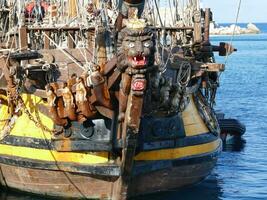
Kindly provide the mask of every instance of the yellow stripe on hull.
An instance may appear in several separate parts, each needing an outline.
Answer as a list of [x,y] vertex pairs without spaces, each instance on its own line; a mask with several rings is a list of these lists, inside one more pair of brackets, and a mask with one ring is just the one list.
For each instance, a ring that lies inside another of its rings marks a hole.
[[190,99],[190,103],[182,114],[182,117],[185,129],[186,136],[193,136],[198,135],[209,132],[208,128],[207,127],[204,122],[200,116],[193,99],[191,95]]
[[14,146],[8,145],[4,145],[0,144],[0,155],[14,156],[29,159],[52,162],[67,162],[83,164],[95,164],[106,163],[109,161],[108,158],[108,153],[105,152],[101,153],[81,153],[63,152],[59,152],[51,150],[37,149],[25,147]]
[[[81,153],[63,152],[59,152],[51,150],[40,149],[24,147],[8,145],[0,145],[0,154],[3,155],[12,156],[43,161],[54,162],[69,162],[83,164],[95,164],[106,163],[109,161],[107,152],[99,153]],[[24,112],[23,115],[18,118],[13,129],[12,130],[10,135],[23,137],[27,137],[46,140],[51,141],[51,134],[42,130],[42,129],[35,126],[35,125],[28,117]],[[23,95],[23,99],[28,108],[33,116],[36,118],[36,106],[41,105],[46,105],[41,98],[31,95]],[[43,124],[44,124],[51,129],[53,128],[53,122],[50,118],[39,112],[38,112]],[[0,109],[0,121],[9,118],[8,110],[7,106],[2,105]],[[3,130],[7,122],[0,122],[0,130]]]
[[[190,102],[186,109],[182,114],[183,121],[185,129],[186,136],[193,136],[198,135],[209,132],[207,127],[202,119],[199,114],[193,99],[194,98],[190,97]],[[41,128],[36,127],[34,123],[30,120],[26,114],[24,114],[18,118],[16,122],[15,126],[11,132],[11,135],[18,136],[30,137],[40,139],[51,139],[51,134],[43,131]],[[31,95],[23,95],[23,98],[32,115],[36,118],[36,114],[38,114],[43,124],[45,124],[48,128],[52,129],[54,125],[52,119],[45,115],[40,112],[36,113],[36,108],[37,110],[39,105],[46,106],[46,104],[41,98]],[[6,106],[2,106],[0,113],[1,113],[0,120],[5,119],[9,117]],[[3,127],[5,123],[0,123],[0,128],[4,128]]]
[[[109,161],[108,154],[107,152],[99,153],[81,153],[63,152],[51,151],[43,149],[38,149],[7,145],[0,145],[0,154],[44,161],[71,162],[83,164],[94,164],[105,163]],[[135,157],[135,160],[159,160],[176,159],[215,151],[221,144],[219,139],[213,142],[199,145],[171,149],[157,150],[146,152],[142,152]],[[204,122],[201,118],[192,97],[190,97],[190,103],[182,115],[185,128],[186,136],[194,136],[209,132],[209,131]],[[13,129],[12,130],[10,135],[40,139],[51,140],[52,137],[50,133],[44,131],[40,128],[36,127],[34,123],[28,117],[25,113],[18,118]],[[31,113],[35,118],[38,114],[43,124],[51,129],[53,128],[54,124],[52,119],[38,111],[38,105],[46,106],[46,103],[41,98],[31,95],[23,95],[24,101]],[[9,117],[8,107],[3,105],[0,108],[0,121]],[[7,122],[0,122],[0,131],[4,128]]]
[[[0,147],[0,151],[2,155],[13,156],[30,159],[52,162],[67,162],[83,164],[99,164],[108,162],[108,153],[105,152],[92,154],[93,153],[78,153],[62,152],[58,152],[50,150],[37,149],[7,145],[2,145],[1,143]],[[215,151],[221,147],[221,140],[217,138],[217,140],[209,143],[198,145],[184,147],[171,149],[157,150],[139,153],[135,158],[136,161],[143,161],[164,160],[169,160],[182,158],[190,156],[194,156],[207,153],[211,153]]]
[[[40,128],[36,127],[33,121],[32,122],[24,112],[23,115],[19,117],[15,125],[15,126],[11,132],[11,135],[28,137],[40,139],[51,139],[51,133],[46,132],[44,131]],[[45,102],[40,98],[36,96],[30,95],[23,95],[23,99],[27,107],[31,113],[34,118],[36,119],[39,114],[42,124],[52,130],[54,126],[54,123],[52,119],[38,111],[38,106],[47,106]]]
[[[42,129],[35,126],[34,122],[30,120],[28,116],[24,113],[16,120],[16,121],[15,125],[12,130],[10,134],[11,135],[24,137],[28,137],[40,139],[51,139],[51,134],[42,130]],[[54,125],[53,120],[47,116],[38,111],[38,106],[46,106],[46,103],[40,98],[36,96],[30,95],[22,95],[23,99],[26,105],[32,116],[36,119],[37,114],[38,114],[43,124],[47,127],[52,130]],[[8,111],[7,106],[2,105],[0,109],[0,121],[6,119],[10,117]],[[4,129],[4,127],[6,123],[0,123],[0,130]]]
[[6,124],[6,121],[3,121],[9,118],[10,117],[8,113],[8,107],[3,105],[0,107],[0,130],[3,130]]
[[144,161],[163,160],[168,160],[177,159],[190,156],[194,156],[207,153],[211,153],[215,151],[219,148],[221,147],[221,139],[218,138],[217,140],[209,143],[199,145],[183,147],[181,148],[168,149],[151,151],[147,152],[142,152],[135,157],[135,160],[140,161]]

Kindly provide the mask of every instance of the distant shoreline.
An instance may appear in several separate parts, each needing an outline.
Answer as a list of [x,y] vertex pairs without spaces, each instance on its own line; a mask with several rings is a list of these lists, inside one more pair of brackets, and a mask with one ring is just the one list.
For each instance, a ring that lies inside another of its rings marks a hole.
[[[237,36],[253,36],[262,35],[266,35],[267,33],[261,33],[259,34],[243,34],[235,35],[237,34],[233,35],[236,37]],[[210,35],[210,37],[215,37],[213,38],[218,37],[218,38],[221,37],[232,37],[232,35]]]
[[262,32],[260,28],[258,28],[257,24],[250,23],[246,24],[218,24],[215,22],[211,22],[210,25],[210,35],[234,35],[232,34],[239,35],[246,35],[255,34],[259,34]]
[[[251,23],[256,24],[267,24],[267,22],[239,22],[236,24],[247,24]],[[217,22],[217,24],[235,24],[235,22],[230,23],[232,22]]]

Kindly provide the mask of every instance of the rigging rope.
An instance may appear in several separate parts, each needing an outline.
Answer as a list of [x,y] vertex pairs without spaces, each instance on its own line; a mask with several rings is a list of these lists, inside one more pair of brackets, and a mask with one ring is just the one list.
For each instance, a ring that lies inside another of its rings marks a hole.
[[154,0],[154,1],[156,8],[159,20],[162,28],[164,27],[163,24],[160,13],[157,2],[156,0]]
[[52,43],[58,48],[56,49],[58,49],[66,56],[71,60],[79,67],[82,69],[84,69],[84,67],[75,60],[71,55],[71,54],[68,53],[62,48],[52,39],[44,32],[42,34]]
[[[68,36],[70,37],[72,41],[75,45],[76,46],[78,47],[78,48],[75,49],[78,49],[81,55],[82,55],[86,62],[86,64],[88,64],[88,60],[86,54],[85,48],[84,47],[84,52],[82,52],[81,48],[79,48],[78,45],[78,44],[70,33],[68,31]],[[80,28],[80,31],[79,31],[81,35],[81,26]],[[85,43],[86,42],[82,43],[85,44]]]
[[175,24],[174,18],[172,10],[172,7],[171,0],[168,0],[170,12],[172,22],[172,26],[176,25]]
[[[61,165],[58,161],[54,152],[55,152],[50,141],[45,133],[47,130],[44,129],[44,126],[40,126],[41,132],[42,130],[43,137],[48,148],[49,152],[51,156],[54,160],[54,163],[58,170],[61,171],[69,182],[77,191],[83,199],[87,197],[86,196],[76,183],[74,183],[70,176],[64,167],[61,167]],[[34,109],[36,119],[38,122],[38,123],[42,124],[41,119],[39,114],[39,110],[37,108],[38,102],[37,104],[36,99],[35,97],[34,102],[35,106],[34,107],[35,111]]]
[[235,34],[236,28],[238,21],[241,7],[242,1],[243,0],[239,0],[239,2],[237,12],[235,21],[235,25],[233,31],[230,41],[230,45],[226,52],[227,52],[227,54],[225,60],[225,65],[227,65],[228,57],[229,59],[229,55],[228,51],[229,52],[232,45]]

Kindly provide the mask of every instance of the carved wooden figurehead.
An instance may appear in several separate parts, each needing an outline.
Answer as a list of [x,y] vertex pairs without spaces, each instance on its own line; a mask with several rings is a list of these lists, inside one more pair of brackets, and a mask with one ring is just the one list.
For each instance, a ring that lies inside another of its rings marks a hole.
[[[119,120],[124,121],[127,105],[132,104],[128,102],[128,97],[131,92],[136,93],[136,89],[140,93],[145,91],[146,77],[141,78],[135,79],[136,75],[144,75],[150,71],[154,66],[155,40],[153,32],[148,28],[147,28],[144,20],[135,18],[133,18],[126,21],[126,28],[122,29],[118,36],[118,59],[117,68],[123,72],[121,81],[120,85],[119,102]],[[132,115],[136,118],[140,118],[140,111],[138,115]],[[142,109],[142,105],[139,105],[140,109]],[[143,91],[140,90],[141,87]]]

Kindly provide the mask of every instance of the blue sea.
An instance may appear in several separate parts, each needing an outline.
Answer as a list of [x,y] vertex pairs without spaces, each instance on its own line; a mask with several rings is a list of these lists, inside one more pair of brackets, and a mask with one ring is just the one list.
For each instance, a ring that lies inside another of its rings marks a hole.
[[[227,63],[226,70],[221,76],[221,85],[218,92],[216,109],[225,113],[226,117],[232,118],[236,118],[246,125],[247,131],[241,141],[226,147],[220,156],[217,165],[210,176],[206,180],[199,184],[183,190],[166,192],[137,198],[134,200],[233,200],[267,200],[267,24],[256,24],[263,32],[258,35],[249,35],[235,36],[233,40],[233,44],[238,50],[229,57],[226,62],[225,58],[216,56],[218,63]],[[37,197],[11,192],[2,192],[0,195],[0,200],[44,200],[44,198]],[[231,37],[227,36],[217,36],[212,38],[212,44],[219,44],[221,41],[230,43]],[[245,26],[245,24],[240,24],[240,26]]]

